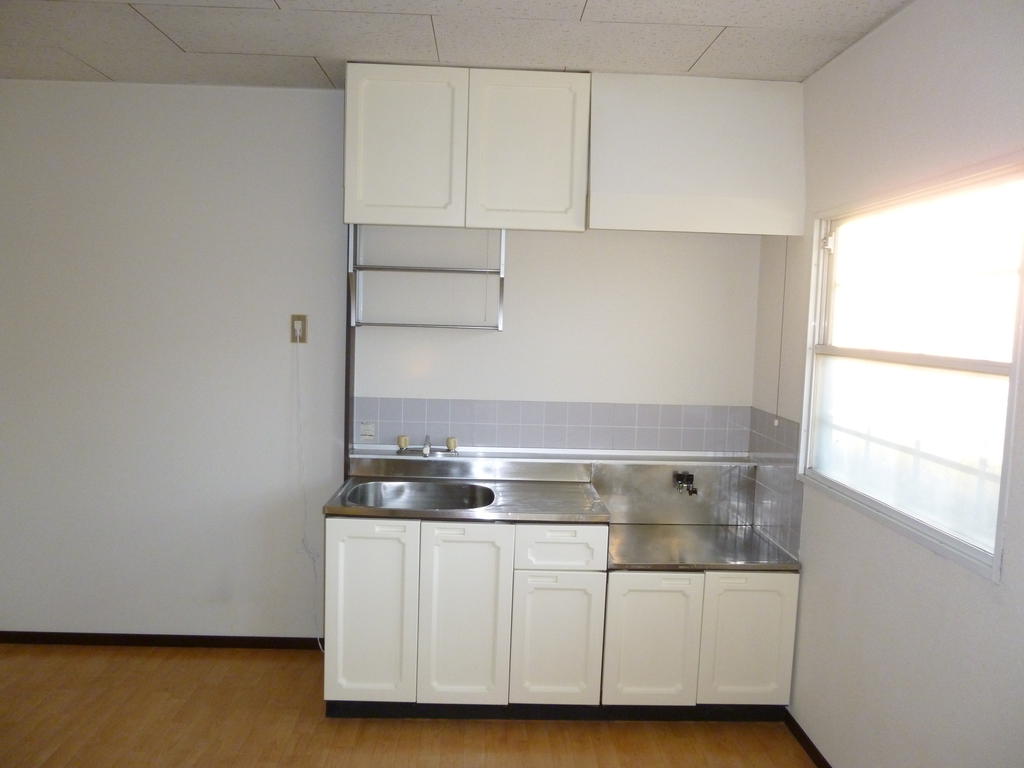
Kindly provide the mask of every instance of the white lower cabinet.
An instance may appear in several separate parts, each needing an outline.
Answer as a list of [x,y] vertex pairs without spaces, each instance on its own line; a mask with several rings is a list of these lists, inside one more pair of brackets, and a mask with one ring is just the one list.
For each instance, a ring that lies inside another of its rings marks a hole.
[[[477,704],[513,703],[611,705],[788,704],[790,693],[799,574],[737,571],[681,572],[617,571],[605,575],[603,558],[584,556],[608,529],[598,528],[377,519],[339,517],[326,520],[325,627],[325,700]],[[513,570],[514,562],[531,563],[551,562],[547,570]],[[564,570],[585,562],[592,570]]]
[[704,577],[704,573],[616,572],[609,573],[602,703],[619,705],[692,705],[696,704]]
[[421,570],[419,612],[417,702],[425,703],[508,704],[514,526],[488,523],[443,523],[423,522],[421,526]]
[[606,580],[605,572],[551,571],[515,571],[509,701],[519,703],[596,705],[600,703],[600,687]]
[[420,526],[419,521],[347,518],[331,518],[326,521],[325,616],[325,699],[365,701],[414,701],[416,697],[417,622],[417,600],[419,576]]
[[790,695],[799,576],[794,573],[737,572],[706,572],[697,702],[712,704],[788,704]]

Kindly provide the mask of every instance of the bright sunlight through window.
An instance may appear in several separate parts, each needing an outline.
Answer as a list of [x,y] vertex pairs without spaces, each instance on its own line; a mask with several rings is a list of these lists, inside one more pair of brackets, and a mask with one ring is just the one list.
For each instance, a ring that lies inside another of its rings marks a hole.
[[827,222],[820,263],[821,279],[813,360],[807,475],[978,563],[991,566],[996,547],[1008,402],[1017,323],[1021,259],[1024,252],[1024,178],[966,188]]

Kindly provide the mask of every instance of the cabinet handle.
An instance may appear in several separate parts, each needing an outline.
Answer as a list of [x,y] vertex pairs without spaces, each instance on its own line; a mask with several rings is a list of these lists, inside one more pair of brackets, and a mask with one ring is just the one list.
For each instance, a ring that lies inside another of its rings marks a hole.
[[550,584],[558,582],[558,577],[554,576],[529,576],[527,579],[528,583],[533,584]]
[[675,585],[690,585],[692,582],[692,577],[668,577],[662,579],[662,585],[670,586]]
[[721,583],[738,584],[743,584],[747,583],[747,578],[743,577],[733,576],[724,576],[719,579]]
[[379,524],[374,527],[375,533],[402,533],[406,531],[406,526],[402,525],[381,525]]
[[466,536],[466,528],[440,528],[436,530],[436,535],[441,536]]
[[572,529],[567,530],[561,529],[546,529],[546,538],[575,538],[577,535],[577,531]]

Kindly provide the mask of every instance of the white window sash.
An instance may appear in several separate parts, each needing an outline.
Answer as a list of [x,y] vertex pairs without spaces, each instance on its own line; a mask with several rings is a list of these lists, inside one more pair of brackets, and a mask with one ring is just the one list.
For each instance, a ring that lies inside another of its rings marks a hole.
[[[1018,301],[1013,360],[1009,363],[998,361],[966,359],[908,353],[838,347],[828,344],[831,292],[829,273],[832,241],[829,236],[842,221],[909,200],[930,196],[969,184],[967,179],[851,211],[819,218],[815,221],[813,237],[814,245],[810,284],[812,309],[808,324],[798,477],[805,484],[818,489],[897,530],[931,550],[997,582],[1000,581],[1009,490],[1013,466],[1018,383],[1022,374],[1021,360],[1024,355],[1024,269],[1021,270],[1022,283]],[[983,550],[893,507],[821,474],[814,469],[810,438],[815,429],[816,365],[818,356],[851,357],[875,361],[1007,376],[1009,380],[1002,469],[993,554]],[[1011,167],[979,174],[977,178],[984,181],[1021,174],[1022,166],[1017,162]]]

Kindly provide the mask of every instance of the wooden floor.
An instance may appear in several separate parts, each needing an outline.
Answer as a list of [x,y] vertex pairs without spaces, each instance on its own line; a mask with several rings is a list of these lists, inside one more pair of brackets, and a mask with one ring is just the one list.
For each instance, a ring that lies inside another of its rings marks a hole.
[[104,766],[341,766],[357,768],[364,766],[534,768],[661,768],[814,768],[812,763],[782,723],[608,722],[336,719],[324,717],[321,686],[322,658],[318,651],[31,645],[0,644],[0,766]]

